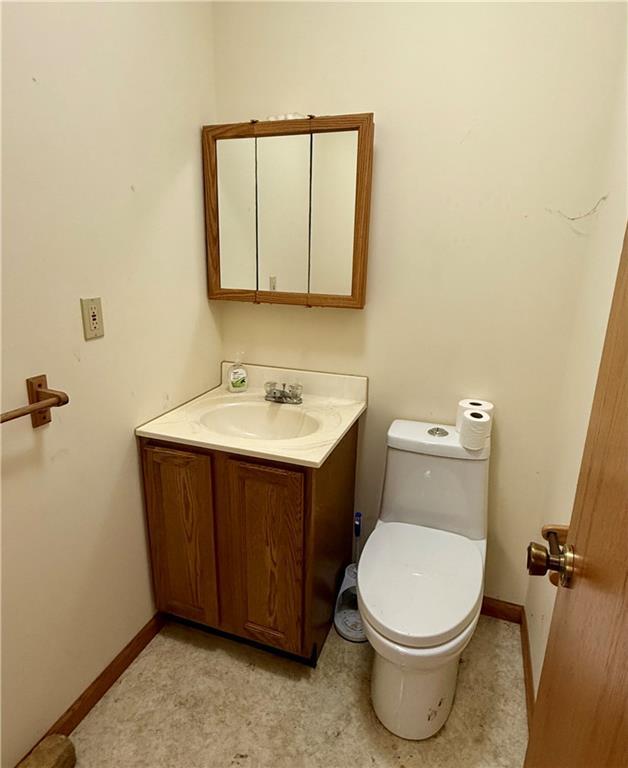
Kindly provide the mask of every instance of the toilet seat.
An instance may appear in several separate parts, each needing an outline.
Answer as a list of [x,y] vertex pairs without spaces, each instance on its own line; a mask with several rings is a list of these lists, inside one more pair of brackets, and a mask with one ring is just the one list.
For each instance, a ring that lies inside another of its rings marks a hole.
[[460,656],[470,641],[474,633],[481,614],[481,606],[471,619],[470,624],[458,635],[441,645],[423,648],[405,646],[388,639],[372,626],[368,620],[363,615],[363,626],[369,643],[377,653],[390,662],[406,669],[417,669],[430,670],[441,666]]
[[461,634],[476,618],[481,606],[483,587],[483,559],[479,548],[475,542],[458,534],[406,523],[379,523],[367,541],[358,566],[358,593],[361,612],[366,621],[385,638],[410,648],[427,648],[444,644]]

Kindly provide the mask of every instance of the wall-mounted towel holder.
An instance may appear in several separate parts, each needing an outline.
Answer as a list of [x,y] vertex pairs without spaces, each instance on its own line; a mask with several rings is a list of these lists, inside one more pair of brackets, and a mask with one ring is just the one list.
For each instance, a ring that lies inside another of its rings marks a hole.
[[50,389],[47,385],[47,378],[45,374],[26,379],[29,405],[2,413],[0,417],[0,424],[30,414],[33,429],[52,422],[51,408],[65,406],[69,401],[69,397],[66,392]]

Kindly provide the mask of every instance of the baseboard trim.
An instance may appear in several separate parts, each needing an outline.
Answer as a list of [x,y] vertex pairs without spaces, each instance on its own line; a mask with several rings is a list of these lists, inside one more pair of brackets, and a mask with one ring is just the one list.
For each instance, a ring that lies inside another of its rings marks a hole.
[[519,624],[522,623],[523,606],[513,603],[485,596],[483,599],[481,611],[483,615]]
[[31,749],[28,754],[47,736],[53,734],[69,735],[111,687],[121,675],[131,664],[148,644],[159,632],[165,624],[165,619],[161,614],[157,613],[150,619],[74,702],[48,730]]
[[528,724],[528,730],[530,733],[535,702],[534,687],[532,673],[532,668],[530,647],[527,618],[525,607],[522,606],[521,623],[521,636],[522,656],[525,687],[527,716]]
[[530,731],[535,700],[533,682],[527,618],[524,606],[517,604],[485,596],[483,600],[481,611],[483,615],[519,624],[520,630],[525,692],[528,727]]

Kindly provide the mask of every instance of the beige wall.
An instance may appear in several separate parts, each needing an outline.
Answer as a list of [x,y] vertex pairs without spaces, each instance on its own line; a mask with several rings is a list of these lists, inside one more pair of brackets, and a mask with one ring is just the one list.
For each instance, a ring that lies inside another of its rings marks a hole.
[[[600,139],[600,153],[596,167],[596,187],[610,192],[608,200],[597,215],[573,223],[574,231],[585,239],[586,245],[579,271],[580,278],[576,294],[576,308],[556,404],[552,460],[545,497],[539,505],[538,515],[529,537],[539,541],[541,526],[547,523],[569,523],[606,327],[626,221],[626,69],[622,67],[608,80],[607,87],[611,103],[605,134]],[[528,620],[534,685],[538,687],[556,592],[546,579],[530,579],[525,602]]]
[[[210,7],[200,4],[128,5],[122,4],[2,5],[3,16],[3,410],[25,402],[25,377],[46,372],[51,386],[68,390],[71,404],[54,413],[54,424],[34,432],[26,419],[2,426],[3,450],[3,768],[13,765],[153,614],[133,426],[218,383],[219,338],[205,292],[199,125],[213,120]],[[95,295],[103,296],[105,338],[84,342],[78,298]]]
[[[558,421],[557,412],[586,273],[593,256],[588,237],[579,235],[559,211],[572,215],[589,210],[603,194],[621,198],[626,179],[600,176],[598,164],[607,157],[607,125],[618,95],[612,84],[624,66],[625,7],[614,5],[465,4],[217,4],[215,7],[216,114],[220,123],[288,112],[325,114],[375,111],[375,158],[367,305],[364,312],[230,304],[219,308],[226,357],[244,348],[249,362],[309,367],[369,375],[371,403],[362,429],[357,503],[372,525],[377,513],[387,426],[396,417],[453,422],[457,399],[471,395],[493,400],[497,406],[491,485],[486,591],[493,596],[522,603],[526,595],[525,547],[538,524],[555,472],[554,444],[546,435],[564,423],[567,442],[582,440],[582,419]],[[590,341],[592,358],[598,357],[600,319],[609,308],[602,305]],[[610,268],[605,266],[599,297],[608,294]],[[618,254],[606,251],[599,257],[612,260]]]

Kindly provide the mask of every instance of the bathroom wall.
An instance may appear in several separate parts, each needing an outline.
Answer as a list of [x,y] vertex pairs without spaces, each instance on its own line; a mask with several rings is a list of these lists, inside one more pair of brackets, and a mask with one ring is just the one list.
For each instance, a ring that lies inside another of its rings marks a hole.
[[[465,395],[486,398],[498,404],[492,454],[486,593],[522,604],[526,596],[525,548],[553,496],[570,505],[586,417],[558,407],[569,381],[565,371],[584,377],[569,398],[587,412],[625,219],[625,154],[615,151],[616,173],[609,173],[608,124],[616,112],[625,64],[626,7],[608,4],[221,4],[214,6],[217,119],[222,123],[290,112],[325,114],[371,111],[375,112],[375,154],[367,302],[364,312],[226,303],[219,309],[225,356],[245,348],[247,361],[366,374],[370,380],[369,411],[362,427],[358,480],[358,505],[372,525],[376,516],[384,462],[386,428],[394,417],[453,422],[457,400]],[[553,430],[560,429],[571,456],[564,470],[558,468]],[[607,195],[583,223],[569,220],[594,208]]]
[[[217,383],[220,344],[212,311],[206,298],[199,126],[214,119],[211,56],[211,8],[204,4],[3,4],[3,353],[2,410],[26,403],[25,377],[46,372],[50,386],[68,390],[70,405],[53,412],[53,423],[34,432],[27,418],[3,425],[2,635],[3,768],[12,767],[149,619],[153,613],[133,427]],[[79,297],[103,297],[105,337],[83,341]]]
[[[577,310],[575,314],[556,405],[553,434],[550,438],[553,444],[551,471],[545,497],[539,505],[537,519],[529,538],[541,541],[540,528],[547,523],[569,524],[595,386],[626,221],[626,83],[626,69],[622,68],[606,83],[614,105],[608,115],[605,135],[600,140],[601,153],[596,170],[599,188],[618,191],[610,196],[598,215],[573,222],[574,232],[587,240],[576,295]],[[529,632],[534,686],[538,686],[557,589],[545,578],[530,578],[525,601]]]

